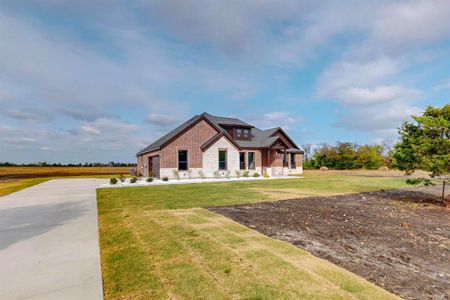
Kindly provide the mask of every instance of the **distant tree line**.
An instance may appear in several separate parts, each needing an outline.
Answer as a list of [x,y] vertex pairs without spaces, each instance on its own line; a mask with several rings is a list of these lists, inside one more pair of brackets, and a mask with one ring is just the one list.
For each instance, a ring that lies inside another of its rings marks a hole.
[[26,167],[135,167],[137,163],[132,163],[114,162],[104,163],[96,162],[90,163],[88,162],[75,164],[73,163],[66,164],[56,163],[50,163],[43,161],[45,162],[40,162],[24,164],[19,164],[8,162],[0,162],[0,166],[3,167],[13,167],[17,166]]
[[382,166],[390,167],[392,163],[392,157],[388,154],[392,144],[389,142],[385,142],[381,145],[376,144],[370,145],[361,145],[356,143],[344,142],[337,142],[336,145],[322,144],[314,148],[310,145],[304,145],[303,147],[305,152],[304,161],[304,169],[317,169],[321,167],[326,167],[330,169],[337,169],[341,170],[346,169],[357,169],[361,168],[372,169],[377,169]]

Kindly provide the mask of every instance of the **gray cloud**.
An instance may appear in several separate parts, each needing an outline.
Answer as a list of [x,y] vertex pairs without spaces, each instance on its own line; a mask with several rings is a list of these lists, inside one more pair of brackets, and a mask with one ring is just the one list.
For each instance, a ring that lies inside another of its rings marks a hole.
[[68,116],[77,120],[86,121],[93,121],[100,118],[111,117],[118,117],[114,114],[110,113],[106,111],[95,110],[91,108],[80,109],[72,108],[61,108],[57,111],[64,115]]
[[388,49],[395,49],[404,50],[414,48],[430,47],[434,43],[446,38],[450,38],[450,4],[448,0],[435,0],[431,1],[425,0],[419,0],[417,1],[401,1],[388,4],[379,11],[371,33],[373,39],[377,42],[383,45]]
[[154,125],[161,126],[167,126],[175,124],[177,121],[177,119],[172,115],[160,114],[156,114],[152,113],[147,117],[146,122],[147,122]]
[[22,108],[20,109],[5,109],[0,111],[0,114],[9,118],[25,121],[46,122],[50,121],[53,117],[49,111],[45,111],[38,109],[26,109]]

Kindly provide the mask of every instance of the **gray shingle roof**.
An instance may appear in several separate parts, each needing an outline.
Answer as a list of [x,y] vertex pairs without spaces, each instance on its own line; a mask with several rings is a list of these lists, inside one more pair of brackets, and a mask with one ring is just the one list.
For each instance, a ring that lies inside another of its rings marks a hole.
[[157,140],[137,153],[137,155],[144,153],[153,151],[158,149],[164,144],[181,132],[186,128],[197,121],[201,116],[197,115],[185,122]]
[[251,128],[252,140],[248,141],[234,140],[242,148],[263,148],[271,146],[278,138],[277,136],[271,136],[281,128],[279,127],[263,130],[257,128],[245,122],[235,118],[230,118],[214,116],[204,112],[203,114],[195,116],[171,131],[142,150],[136,155],[152,151],[157,150],[185,129],[197,121],[201,118],[206,118],[217,129],[219,133],[226,130],[223,126],[245,126]]
[[203,115],[216,125],[221,127],[221,125],[230,126],[232,125],[250,127],[254,127],[254,126],[240,120],[236,118],[231,118],[215,116],[206,113],[201,114]]

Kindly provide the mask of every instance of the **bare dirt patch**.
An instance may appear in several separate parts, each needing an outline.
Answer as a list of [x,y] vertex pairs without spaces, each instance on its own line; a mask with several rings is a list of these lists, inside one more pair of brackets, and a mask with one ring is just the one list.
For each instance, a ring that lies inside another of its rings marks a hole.
[[450,299],[450,209],[435,204],[439,200],[440,186],[434,187],[395,190],[326,197],[315,197],[263,203],[210,208],[211,211],[217,212],[251,228],[255,229],[271,237],[286,241],[305,249],[315,255],[333,262],[406,299]]

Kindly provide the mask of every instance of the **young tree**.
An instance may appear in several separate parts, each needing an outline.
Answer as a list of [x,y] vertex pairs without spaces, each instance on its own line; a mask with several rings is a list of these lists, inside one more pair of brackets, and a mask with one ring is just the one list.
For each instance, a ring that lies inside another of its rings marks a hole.
[[[408,175],[412,174],[416,169],[422,169],[429,172],[431,177],[445,176],[450,174],[450,103],[441,108],[427,107],[422,116],[413,116],[413,122],[405,122],[399,131],[402,141],[394,146],[394,154],[395,164],[399,169],[404,171]],[[430,181],[424,178],[417,180],[409,180],[408,182],[414,184],[421,182],[430,183]],[[444,203],[445,196],[445,183],[447,179],[443,178],[443,188],[442,199]]]

